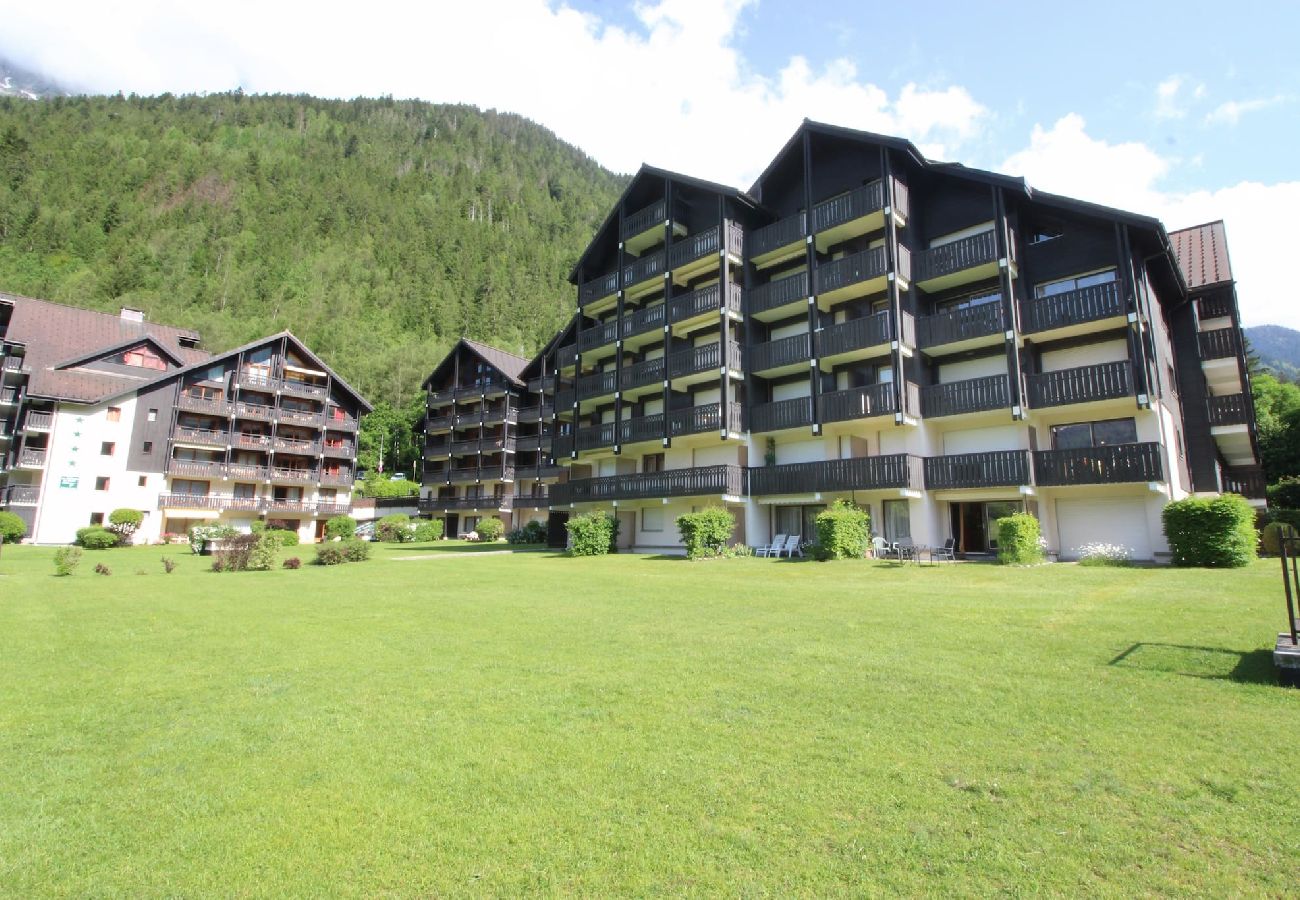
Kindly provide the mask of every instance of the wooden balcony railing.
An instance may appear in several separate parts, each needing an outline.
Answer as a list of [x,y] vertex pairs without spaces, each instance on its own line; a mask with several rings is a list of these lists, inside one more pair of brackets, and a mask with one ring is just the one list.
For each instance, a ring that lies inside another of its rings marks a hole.
[[612,344],[619,338],[619,320],[615,318],[608,321],[600,323],[578,332],[577,339],[577,346],[580,351],[588,351],[608,344]]
[[350,416],[336,416],[326,413],[323,419],[324,427],[328,430],[333,430],[347,432],[356,432],[359,428],[359,420]]
[[728,347],[728,355],[726,360],[722,358],[720,341],[672,353],[668,358],[667,374],[670,379],[683,377],[713,370],[719,370],[724,365],[731,367],[738,367],[740,358],[739,344],[731,342]]
[[354,478],[354,473],[349,469],[341,469],[336,471],[322,470],[320,474],[320,482],[327,485],[344,486],[353,484]]
[[1118,361],[1025,376],[1027,402],[1031,408],[1038,408],[1126,397],[1133,394],[1130,366],[1127,361]]
[[236,381],[241,388],[249,388],[261,391],[276,391],[282,386],[281,380],[266,372],[258,370],[239,370],[236,374]]
[[319,473],[317,469],[278,466],[272,466],[270,470],[269,480],[274,481],[301,482],[313,482],[319,480]]
[[1249,423],[1250,419],[1249,405],[1244,394],[1223,395],[1207,397],[1208,419],[1211,426],[1243,425]]
[[235,412],[238,417],[249,418],[269,421],[275,418],[276,412],[275,407],[267,405],[241,402],[235,404]]
[[227,508],[225,504],[231,499],[213,495],[185,494],[168,494],[160,494],[158,502],[160,509],[173,508],[219,510]]
[[451,415],[438,416],[430,417],[425,420],[425,428],[430,431],[447,430],[453,426],[455,417]]
[[313,456],[320,455],[322,451],[322,445],[319,441],[280,437],[276,437],[273,441],[273,448],[278,452]]
[[852,458],[756,467],[748,469],[749,494],[754,496],[885,489],[919,489],[922,485],[922,459],[906,454]]
[[1235,326],[1207,331],[1198,332],[1198,339],[1201,358],[1205,360],[1228,358],[1239,356],[1241,352],[1241,347]]
[[744,469],[738,466],[718,465],[712,466],[676,469],[650,473],[637,473],[576,480],[553,485],[550,490],[552,505],[577,502],[714,495],[743,495],[745,486]]
[[921,408],[924,417],[939,417],[977,412],[1010,407],[1008,375],[1002,374],[935,385],[926,386],[921,389]]
[[540,495],[522,495],[516,494],[509,498],[511,508],[516,509],[547,509],[550,505],[550,497],[544,494]]
[[[718,403],[711,403],[671,411],[668,415],[668,426],[670,438],[684,435],[720,431],[722,427],[722,405]],[[739,430],[740,420],[740,404],[733,402],[728,410],[733,428]]]
[[490,408],[486,408],[482,410],[480,421],[485,425],[506,424],[515,424],[518,420],[519,410],[514,407],[508,407],[497,406]]
[[188,460],[168,459],[166,470],[169,475],[186,477],[209,478],[226,478],[228,470],[226,462],[220,461]]
[[666,253],[662,250],[658,250],[636,259],[624,266],[623,271],[623,287],[631,287],[649,279],[660,278],[665,270]]
[[595,373],[581,377],[577,381],[577,392],[579,400],[614,394],[618,386],[618,372],[615,368]]
[[270,469],[260,465],[241,463],[232,463],[227,466],[228,478],[240,480],[260,480],[265,481],[270,479]]
[[990,230],[940,246],[924,250],[917,257],[915,269],[917,281],[922,282],[952,274],[997,260],[995,233]]
[[517,407],[515,411],[516,415],[515,418],[516,422],[528,424],[539,422],[543,416],[543,408],[540,406]]
[[813,423],[813,402],[811,396],[804,396],[754,405],[750,410],[749,431],[754,432],[769,432],[809,426]]
[[749,370],[756,373],[806,362],[812,357],[811,335],[806,332],[751,346],[747,363]]
[[431,391],[426,398],[429,406],[434,406],[447,404],[454,401],[456,392],[454,387],[449,387],[435,391]]
[[818,398],[819,412],[819,420],[823,422],[846,421],[882,415],[891,415],[898,410],[894,383],[887,382],[820,394]]
[[624,338],[648,332],[661,330],[665,322],[666,305],[660,302],[659,304],[639,309],[629,314],[624,317]]
[[809,295],[808,286],[808,273],[804,271],[773,280],[768,283],[752,289],[749,293],[749,306],[751,315],[756,315],[800,302],[804,302]]
[[1021,330],[1027,334],[1124,315],[1123,301],[1117,284],[1113,282],[1090,286],[1045,297],[1021,300]]
[[[673,297],[668,305],[670,321],[674,323],[685,321],[700,315],[711,313],[716,314],[719,310],[722,296],[719,285],[715,284],[681,296]],[[726,309],[739,314],[741,310],[741,286],[733,282],[727,284],[725,293]]]
[[1035,482],[1041,486],[1105,484],[1135,482],[1159,482],[1164,480],[1159,443],[1150,442],[1060,450],[1041,450],[1034,453]]
[[527,383],[527,390],[532,393],[553,393],[556,388],[556,379],[554,375],[549,375],[545,376],[539,376],[529,379]]
[[886,256],[884,247],[877,247],[848,255],[840,259],[817,264],[815,279],[816,291],[819,296],[854,284],[883,276],[886,272]]
[[720,243],[718,226],[678,240],[668,250],[668,268],[675,269],[708,255],[716,255],[720,249],[725,249],[728,254],[739,258],[743,256],[744,232],[738,224],[730,220],[724,220],[725,247]]
[[[620,238],[625,239],[640,234],[657,226],[662,229],[667,218],[668,210],[666,202],[661,199],[635,212],[624,215],[620,230]],[[674,220],[682,216],[683,211],[678,204],[674,204]]]
[[0,371],[13,372],[18,372],[22,371],[26,368],[25,357],[9,356],[4,356],[0,363]]
[[474,455],[478,453],[480,448],[480,441],[477,437],[469,440],[454,441],[450,443],[450,451],[452,455]]
[[920,317],[917,321],[918,347],[929,348],[999,334],[1005,330],[1005,318],[1000,298],[996,301],[938,312],[932,315]]
[[284,422],[320,427],[322,423],[322,416],[318,413],[292,409],[286,409],[282,408],[279,412],[279,419]]
[[1218,297],[1207,297],[1199,298],[1197,302],[1198,319],[1202,321],[1212,319],[1228,317],[1232,317],[1234,312],[1231,298],[1220,296]]
[[579,452],[613,446],[617,429],[616,423],[611,422],[579,428],[576,433],[576,446]]
[[25,448],[19,452],[18,460],[19,466],[30,467],[42,467],[46,464],[47,454],[47,450],[39,449]]
[[18,393],[17,389],[9,388],[7,389],[0,390],[0,404],[15,404],[18,400]]
[[886,310],[825,328],[818,335],[819,357],[827,357],[889,344],[892,339],[892,317],[890,312]]
[[491,494],[475,497],[429,498],[421,499],[418,504],[419,511],[425,513],[467,510],[503,510],[511,508],[512,495],[506,494],[498,495]]
[[747,238],[747,250],[750,258],[755,258],[793,243],[802,242],[805,236],[806,215],[802,211],[751,232]]
[[935,490],[1026,485],[1031,484],[1028,453],[1025,449],[958,454],[925,458],[925,488]]
[[1234,493],[1250,499],[1262,499],[1266,497],[1266,480],[1262,471],[1254,470],[1228,469],[1221,472],[1221,482],[1223,493]]
[[356,445],[350,441],[338,442],[325,441],[322,446],[322,451],[325,456],[343,457],[351,457],[355,455]]
[[23,427],[27,430],[50,430],[53,426],[54,417],[52,413],[29,410],[26,414]]
[[231,442],[235,447],[250,448],[263,451],[267,450],[271,447],[272,439],[269,434],[238,432],[231,435]]
[[34,505],[38,503],[40,487],[33,485],[13,485],[5,488],[0,495],[4,505]]
[[579,304],[582,305],[596,301],[613,294],[618,290],[619,282],[619,273],[615,271],[594,278],[582,284],[579,289]]
[[644,415],[625,420],[618,425],[619,444],[625,444],[654,441],[661,441],[665,435],[664,414],[657,414]]
[[226,431],[181,427],[176,427],[172,438],[177,441],[202,444],[209,446],[226,446],[230,441],[230,434]]
[[820,232],[846,222],[865,216],[882,209],[884,204],[883,182],[878,180],[816,204],[813,208],[813,232]]
[[324,384],[311,383],[291,378],[285,378],[282,383],[282,390],[288,393],[300,396],[316,398],[322,398],[327,396],[327,390]]
[[231,409],[230,403],[224,399],[212,399],[195,396],[182,392],[179,396],[177,404],[179,409],[219,416],[229,416]]
[[621,390],[627,390],[661,382],[664,380],[665,360],[661,357],[655,359],[645,360],[625,367],[622,371],[619,384]]

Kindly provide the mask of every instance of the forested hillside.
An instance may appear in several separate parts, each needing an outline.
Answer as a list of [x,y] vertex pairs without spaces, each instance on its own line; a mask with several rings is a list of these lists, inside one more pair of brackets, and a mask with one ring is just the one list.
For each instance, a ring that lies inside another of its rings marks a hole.
[[1262,368],[1287,381],[1300,381],[1300,331],[1277,325],[1261,325],[1244,328],[1244,332],[1252,350],[1257,357]]
[[225,94],[203,97],[58,97],[37,101],[0,97],[0,290],[105,310],[137,305],[155,320],[200,329],[210,350],[219,350],[286,327],[296,332],[372,399],[406,407],[436,360],[462,334],[531,355],[572,313],[575,295],[565,280],[569,268],[616,197],[623,181],[540,126],[514,115],[391,99],[335,101],[307,97]]

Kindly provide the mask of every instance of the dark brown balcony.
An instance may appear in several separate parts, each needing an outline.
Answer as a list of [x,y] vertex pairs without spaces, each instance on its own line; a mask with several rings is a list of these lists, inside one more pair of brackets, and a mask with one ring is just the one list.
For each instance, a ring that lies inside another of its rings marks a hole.
[[576,448],[580,452],[612,447],[614,443],[617,429],[616,423],[612,422],[578,428],[576,434]]
[[431,498],[421,499],[418,504],[419,511],[423,513],[469,510],[501,511],[511,508],[512,495],[506,494],[498,495],[491,494],[475,497]]
[[1043,373],[1026,375],[1026,400],[1032,409],[1121,398],[1134,395],[1130,367],[1127,361],[1118,361]]
[[808,369],[812,354],[811,335],[805,332],[754,345],[750,348],[747,365],[751,372],[769,377]]
[[527,390],[532,393],[553,393],[556,388],[556,379],[554,375],[549,375],[545,376],[538,376],[530,379],[527,383]]
[[354,479],[354,475],[351,469],[341,468],[335,471],[322,470],[320,474],[320,483],[324,485],[343,486],[347,486],[352,484]]
[[665,426],[663,413],[644,415],[625,420],[618,425],[618,442],[623,445],[651,442],[660,443],[665,436]]
[[675,325],[706,319],[716,319],[724,308],[739,317],[741,310],[741,286],[733,282],[726,285],[725,298],[725,308],[721,304],[723,295],[720,285],[716,284],[679,296],[673,297],[668,305],[670,322]]
[[818,354],[821,364],[827,368],[842,363],[879,356],[889,351],[892,339],[892,317],[890,311],[883,311],[824,328],[817,334]]
[[550,500],[548,496],[544,494],[540,495],[521,495],[517,494],[510,497],[510,507],[514,509],[544,509],[548,508],[550,504]]
[[664,379],[665,367],[665,360],[661,357],[655,359],[645,360],[624,367],[621,374],[620,383],[620,390],[626,393],[639,388],[660,388]]
[[1029,453],[1025,450],[1009,450],[959,454],[925,458],[925,487],[930,490],[961,489],[1030,485]]
[[1009,380],[1007,375],[1003,374],[927,386],[921,388],[921,408],[924,416],[928,418],[972,413],[1000,409],[1006,409],[1010,407]]
[[1197,299],[1197,309],[1198,319],[1202,321],[1220,318],[1231,318],[1234,313],[1232,300],[1228,297],[1219,296],[1217,297],[1206,297]]
[[[885,197],[883,180],[877,180],[820,202],[813,207],[812,230],[816,237],[817,249],[823,252],[829,247],[844,240],[879,230],[884,227],[884,213]],[[906,186],[894,178],[893,183],[894,214],[900,223],[905,223],[908,213],[909,201]]]
[[641,295],[658,286],[663,279],[663,274],[666,270],[666,253],[662,249],[647,254],[626,264],[623,269],[623,286],[625,291],[635,295]]
[[327,440],[323,444],[322,449],[324,456],[335,457],[352,457],[355,453],[356,445],[349,441],[338,441],[332,442]]
[[286,393],[297,396],[312,398],[323,398],[327,396],[327,390],[324,384],[308,382],[292,378],[285,378],[282,383],[282,390]]
[[239,463],[230,463],[227,467],[228,478],[240,480],[270,480],[270,471],[267,467],[255,464]]
[[53,413],[49,412],[41,412],[33,410],[29,410],[24,419],[22,430],[31,431],[47,431],[52,429],[54,420]]
[[519,411],[514,407],[505,408],[507,407],[496,406],[498,407],[484,409],[480,421],[485,425],[508,424],[517,424]]
[[455,441],[450,443],[450,454],[456,456],[475,455],[479,452],[480,446],[480,441],[477,437],[472,439]]
[[809,427],[813,421],[813,402],[810,395],[753,405],[750,410],[749,431],[758,433]]
[[320,455],[323,447],[319,441],[280,437],[276,437],[273,441],[273,446],[277,453],[285,453],[314,456]]
[[761,267],[793,257],[804,252],[806,217],[805,212],[802,211],[751,232],[747,237],[747,248],[750,260],[756,266]]
[[618,387],[618,372],[615,368],[583,376],[577,380],[577,395],[580,400],[589,400],[614,394]]
[[884,246],[854,253],[837,260],[817,263],[814,280],[819,308],[826,309],[838,302],[883,291],[886,286],[886,256]]
[[1035,482],[1042,486],[1089,485],[1140,482],[1159,482],[1164,481],[1160,444],[1152,442],[1057,450],[1041,450],[1034,453]]
[[922,459],[906,454],[884,455],[757,467],[748,469],[749,494],[755,496],[868,490],[919,489],[922,485]]
[[661,199],[632,213],[624,214],[620,226],[620,238],[630,250],[637,252],[663,241],[666,220],[674,233],[684,233],[685,229],[680,223],[684,215],[684,208],[679,204],[673,204],[671,221],[669,221],[669,209],[665,200]]
[[619,322],[616,318],[608,321],[594,325],[578,332],[577,339],[578,350],[582,352],[588,352],[607,345],[613,345],[619,336]]
[[1198,339],[1201,359],[1208,360],[1230,358],[1241,355],[1241,348],[1236,327],[1230,327],[1198,332]]
[[807,308],[809,293],[807,271],[782,277],[750,290],[749,295],[749,307],[751,316],[761,321],[774,321],[793,316]]
[[433,442],[427,442],[424,449],[424,457],[427,459],[438,459],[448,457],[451,453],[451,442],[444,440]]
[[230,443],[237,448],[246,448],[261,451],[267,451],[271,448],[272,439],[269,434],[237,432],[231,435]]
[[575,437],[573,433],[563,433],[552,436],[551,455],[556,458],[565,458],[570,457],[575,447]]
[[282,386],[282,382],[265,371],[253,369],[247,369],[236,372],[235,380],[240,388],[269,392],[278,391]]
[[945,347],[952,352],[980,346],[989,346],[1001,340],[1006,327],[1003,305],[1000,298],[996,301],[942,311],[917,319],[918,348],[927,349]]
[[338,416],[328,413],[324,417],[323,421],[325,429],[347,432],[356,432],[359,428],[359,421],[354,417],[343,415]]
[[[722,417],[722,405],[718,403],[711,403],[671,411],[668,415],[669,437],[679,437],[692,434],[720,432],[723,426]],[[728,411],[732,428],[738,431],[740,427],[740,405],[732,402]]]
[[451,415],[429,417],[425,421],[425,429],[430,432],[447,431],[451,429],[454,423],[455,417]]
[[563,414],[570,413],[578,395],[574,389],[566,389],[560,391],[555,394],[555,408],[558,414]]
[[5,488],[0,493],[0,500],[5,506],[16,505],[37,505],[40,491],[39,485],[13,485]]
[[579,289],[579,306],[590,304],[613,295],[619,288],[619,273],[615,271],[597,277],[582,284]]
[[43,449],[25,448],[19,452],[18,459],[18,464],[21,467],[32,468],[41,468],[45,466],[47,458],[47,451]]
[[1245,394],[1232,394],[1223,396],[1212,396],[1207,399],[1208,417],[1210,426],[1221,426],[1244,425],[1248,424],[1250,420],[1250,409]]
[[922,251],[918,255],[915,267],[916,285],[929,292],[939,291],[965,283],[993,277],[998,273],[998,262],[995,233],[991,230]]
[[[640,346],[661,336],[665,322],[666,304],[661,303],[636,310],[624,315],[624,341],[626,346]],[[641,340],[635,340],[639,336]]]
[[1045,297],[1022,300],[1020,305],[1021,313],[1021,330],[1026,333],[1036,333],[1063,329],[1113,318],[1122,318],[1125,314],[1118,285],[1112,282],[1089,286]]
[[321,427],[323,420],[320,413],[294,409],[286,409],[282,408],[279,412],[279,418],[282,422],[302,425],[314,427]]
[[715,342],[672,353],[668,358],[667,373],[669,379],[680,384],[687,384],[702,380],[699,376],[709,377],[718,375],[723,366],[734,369],[739,369],[740,349],[736,342],[729,342],[727,359],[723,360],[721,342]]
[[237,417],[267,421],[275,419],[276,411],[274,406],[244,402],[235,403],[235,413]]
[[721,249],[729,256],[739,261],[743,256],[744,233],[741,227],[730,219],[723,222],[724,242],[720,241],[718,225],[694,235],[689,235],[675,242],[668,250],[668,268],[672,270],[675,281],[682,282],[718,265]]
[[226,478],[228,471],[227,466],[224,462],[218,461],[168,459],[166,473],[173,476],[192,478]]
[[211,446],[225,447],[230,442],[230,434],[225,431],[180,427],[176,427],[172,439],[177,442]]
[[1264,499],[1266,495],[1266,479],[1261,469],[1228,469],[1221,472],[1221,488],[1224,493],[1234,493],[1249,499]]
[[230,403],[223,399],[211,399],[193,395],[183,391],[178,398],[177,405],[179,409],[224,417],[230,415],[231,409]]
[[516,421],[519,423],[529,424],[539,422],[543,417],[543,410],[541,406],[528,406],[516,408]]
[[187,494],[161,494],[158,501],[159,509],[171,508],[217,510],[227,508],[224,504],[230,499],[213,495]]
[[456,392],[454,387],[449,387],[438,390],[429,392],[427,399],[428,405],[431,407],[448,404],[454,401]]
[[745,470],[739,466],[717,465],[713,466],[676,469],[650,473],[638,473],[583,479],[553,485],[550,490],[552,505],[599,501],[720,495],[727,496],[741,496],[744,492]]
[[818,397],[819,417],[821,422],[849,421],[885,415],[892,416],[897,410],[896,387],[891,381],[854,388],[824,393]]
[[319,473],[317,469],[293,467],[271,466],[269,473],[269,480],[273,482],[288,483],[305,483],[314,482],[319,479]]

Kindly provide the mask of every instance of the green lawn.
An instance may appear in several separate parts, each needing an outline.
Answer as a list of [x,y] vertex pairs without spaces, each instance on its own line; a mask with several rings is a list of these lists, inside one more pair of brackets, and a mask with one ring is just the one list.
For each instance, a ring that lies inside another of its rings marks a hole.
[[[1294,891],[1300,834],[1292,811],[1300,789],[1300,693],[1273,686],[1270,649],[1283,615],[1273,563],[1235,572],[955,566],[932,568],[739,560],[699,563],[643,556],[571,560],[544,553],[462,558],[408,546],[379,548],[375,560],[336,568],[214,575],[179,547],[177,572],[164,576],[157,547],[89,553],[74,577],[53,578],[50,548],[5,548],[0,571],[0,891],[13,895],[354,895],[1023,893],[1281,895]],[[111,578],[91,573],[99,559],[112,566]]]

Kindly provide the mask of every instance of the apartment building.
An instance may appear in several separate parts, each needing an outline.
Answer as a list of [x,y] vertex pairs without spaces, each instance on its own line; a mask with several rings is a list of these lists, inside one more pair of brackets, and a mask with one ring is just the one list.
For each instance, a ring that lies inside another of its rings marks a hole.
[[117,316],[21,297],[0,294],[0,336],[4,343],[0,451],[5,459],[0,501],[27,522],[29,538],[38,543],[68,543],[80,527],[104,522],[113,509],[128,507],[146,512],[136,540],[153,542],[168,534],[183,534],[195,523],[220,521],[246,530],[254,520],[297,531],[303,541],[319,537],[329,516],[348,512],[354,475],[358,420],[371,406],[295,337],[286,331],[216,356],[200,348],[199,334],[146,321],[141,312],[124,308]]
[[780,532],[811,538],[816,513],[841,496],[870,509],[874,530],[887,538],[937,546],[951,537],[967,556],[996,552],[995,519],[1020,510],[1038,516],[1051,550],[1068,559],[1091,541],[1124,544],[1136,558],[1159,558],[1167,551],[1159,518],[1164,504],[1187,495],[1235,490],[1261,502],[1263,494],[1240,326],[1222,222],[1171,234],[1151,218],[1034,190],[1021,179],[927,160],[908,141],[805,121],[747,192],[646,166],[637,173],[574,267],[577,320],[532,363],[543,379],[543,419],[552,425],[552,459],[568,471],[548,492],[555,532],[567,515],[597,508],[616,513],[626,545],[653,550],[678,547],[674,516],[710,504],[724,504],[737,519],[737,539],[757,544]]

